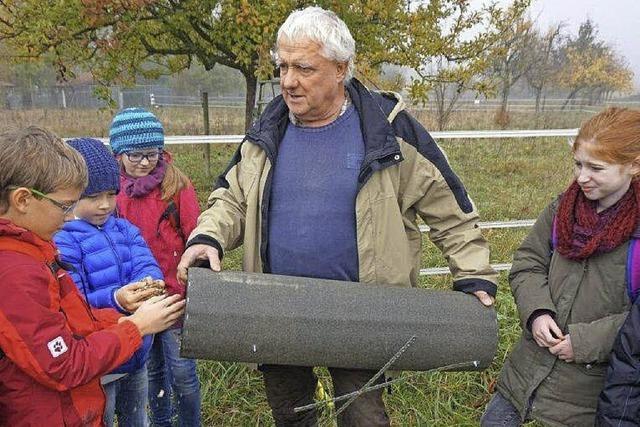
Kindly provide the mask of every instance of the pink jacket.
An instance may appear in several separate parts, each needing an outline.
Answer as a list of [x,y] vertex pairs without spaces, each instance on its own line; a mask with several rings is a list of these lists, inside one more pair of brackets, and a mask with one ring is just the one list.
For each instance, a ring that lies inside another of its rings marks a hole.
[[[195,227],[200,210],[195,189],[191,185],[178,193],[173,199],[176,205],[179,222],[177,229],[170,216],[165,215],[170,203],[162,200],[160,185],[144,196],[133,198],[126,195],[124,191],[119,192],[117,199],[117,207],[119,216],[128,220],[139,228],[143,237],[157,261],[163,273],[169,294],[178,294],[185,295],[185,288],[177,282],[177,266],[184,251],[186,240]],[[121,187],[124,187],[125,178],[121,176]]]

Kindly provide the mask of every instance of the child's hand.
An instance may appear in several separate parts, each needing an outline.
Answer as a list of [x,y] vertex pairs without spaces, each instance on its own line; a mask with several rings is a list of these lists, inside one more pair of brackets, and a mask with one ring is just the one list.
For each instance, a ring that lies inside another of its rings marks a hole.
[[186,301],[178,294],[170,296],[162,295],[152,297],[141,304],[133,315],[120,318],[120,321],[128,320],[134,323],[138,328],[142,336],[163,331],[173,325],[184,312]]
[[549,352],[558,357],[558,358],[567,362],[574,362],[574,354],[571,342],[570,335],[566,335],[564,339],[561,342],[554,346],[549,348]]
[[550,348],[560,343],[564,338],[564,336],[554,320],[549,314],[542,314],[535,319],[532,324],[531,329],[533,337],[537,344],[541,347],[545,347]]
[[155,294],[155,289],[146,287],[147,286],[146,282],[142,281],[140,282],[133,282],[120,288],[116,292],[115,296],[118,303],[123,309],[129,312],[135,312],[143,302]]

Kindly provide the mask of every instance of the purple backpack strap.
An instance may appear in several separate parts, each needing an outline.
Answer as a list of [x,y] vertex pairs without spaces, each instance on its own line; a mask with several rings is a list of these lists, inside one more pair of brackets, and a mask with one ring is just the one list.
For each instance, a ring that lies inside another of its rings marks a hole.
[[638,245],[638,237],[632,237],[629,244],[629,248],[627,256],[626,275],[626,279],[628,295],[632,302],[634,302],[640,291],[640,248]]

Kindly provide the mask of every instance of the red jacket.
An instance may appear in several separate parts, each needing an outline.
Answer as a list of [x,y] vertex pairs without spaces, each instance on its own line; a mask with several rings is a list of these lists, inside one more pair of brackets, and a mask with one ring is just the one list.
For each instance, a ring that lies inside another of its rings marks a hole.
[[[163,273],[168,293],[185,295],[185,288],[177,282],[177,266],[185,249],[185,242],[195,227],[200,211],[196,193],[192,184],[178,193],[172,200],[176,206],[179,219],[178,229],[171,219],[171,214],[163,219],[163,215],[169,206],[169,202],[162,200],[160,185],[144,196],[133,198],[126,195],[124,191],[120,191],[117,197],[117,206],[119,216],[128,220],[139,228],[143,237],[157,261]],[[126,178],[121,175],[121,188],[124,188]]]
[[43,425],[68,426],[102,426],[105,399],[99,378],[128,360],[141,344],[141,336],[136,326],[128,321],[117,324],[121,315],[112,309],[90,310],[67,273],[58,266],[55,246],[5,219],[0,220],[0,348],[4,354],[0,359],[0,426],[39,426]]

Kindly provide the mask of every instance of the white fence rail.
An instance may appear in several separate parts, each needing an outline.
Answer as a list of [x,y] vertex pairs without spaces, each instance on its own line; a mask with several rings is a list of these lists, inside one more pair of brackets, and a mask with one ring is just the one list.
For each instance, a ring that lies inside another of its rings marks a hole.
[[[446,275],[451,273],[448,267],[436,267],[432,268],[420,269],[420,275]],[[498,264],[491,264],[495,271],[507,271],[511,269],[511,263],[500,263]]]
[[[429,132],[434,139],[468,139],[509,138],[573,137],[577,135],[578,129],[545,129],[541,130],[486,130]],[[203,144],[239,144],[244,139],[244,135],[194,135],[190,136],[165,136],[166,145]],[[535,220],[531,219],[524,220],[492,221],[479,223],[480,229],[531,227]],[[420,269],[420,275],[444,275],[450,273],[448,266]],[[497,271],[505,271],[511,268],[511,263],[500,263],[491,265]],[[428,226],[420,225],[420,231],[425,233],[429,230]],[[107,144],[109,138],[96,138]]]
[[[481,229],[510,228],[514,228],[527,227],[533,226],[535,220],[531,219],[525,220],[517,220],[501,221],[497,221],[481,222],[478,224]],[[426,225],[420,225],[419,227],[421,232],[428,232],[430,228]]]
[[[562,113],[575,112],[596,113],[609,106],[628,106],[635,107],[640,105],[640,101],[619,101],[615,99],[610,100],[594,105],[590,99],[573,99],[568,102],[563,98],[557,98],[553,99],[547,98],[538,105],[539,112],[543,113],[564,112]],[[465,99],[457,102],[452,111],[457,112],[491,112],[500,109],[502,105],[502,101],[495,99],[483,99],[473,100]],[[507,110],[510,112],[534,112],[537,110],[535,100],[531,99],[509,99]],[[426,106],[416,105],[408,105],[409,111],[429,111],[434,112],[437,108],[433,103]]]
[[[430,132],[430,134],[435,140],[444,139],[487,139],[492,138],[496,139],[509,138],[529,138],[552,137],[575,137],[579,129],[544,129],[542,130],[505,130],[439,131]],[[242,142],[244,135],[192,135],[188,136],[165,136],[165,144],[170,145],[197,144],[238,144]],[[109,138],[95,138],[107,144]]]

